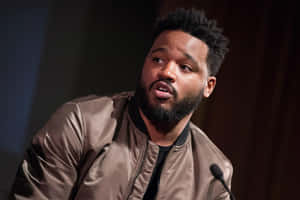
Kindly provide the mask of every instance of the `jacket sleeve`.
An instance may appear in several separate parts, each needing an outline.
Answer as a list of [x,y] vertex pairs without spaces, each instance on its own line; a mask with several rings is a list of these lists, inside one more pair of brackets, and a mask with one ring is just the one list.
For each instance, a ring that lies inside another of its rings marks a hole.
[[50,119],[46,124],[33,138],[31,145],[27,150],[23,159],[19,166],[17,174],[10,193],[9,199],[25,200],[26,199],[36,200],[53,199],[57,199],[61,200],[70,199],[75,184],[77,179],[77,170],[81,157],[83,146],[83,134],[84,128],[81,114],[77,105],[72,103],[67,103],[60,108]]

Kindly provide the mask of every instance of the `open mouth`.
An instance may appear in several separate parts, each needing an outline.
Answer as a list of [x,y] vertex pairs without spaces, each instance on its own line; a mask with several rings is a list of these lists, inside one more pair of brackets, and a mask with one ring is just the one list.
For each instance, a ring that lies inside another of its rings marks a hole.
[[154,95],[159,99],[161,99],[165,100],[171,98],[173,95],[173,89],[168,83],[161,81],[156,82],[153,86],[154,91]]

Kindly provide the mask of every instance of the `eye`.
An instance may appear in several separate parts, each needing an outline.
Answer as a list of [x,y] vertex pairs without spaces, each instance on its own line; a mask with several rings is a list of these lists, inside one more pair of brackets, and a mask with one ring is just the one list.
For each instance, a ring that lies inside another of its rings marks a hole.
[[161,58],[157,57],[153,57],[152,60],[153,61],[157,63],[162,63],[163,61]]
[[184,64],[182,65],[180,65],[180,69],[185,72],[192,72],[192,67],[188,65]]

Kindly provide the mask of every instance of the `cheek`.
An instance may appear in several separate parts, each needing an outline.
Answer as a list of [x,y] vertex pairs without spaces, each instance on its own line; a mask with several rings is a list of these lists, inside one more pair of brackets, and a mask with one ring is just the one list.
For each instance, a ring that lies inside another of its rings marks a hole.
[[203,82],[202,82],[198,80],[196,81],[187,81],[181,89],[181,91],[186,95],[190,95],[188,96],[193,95],[191,96],[198,94],[200,90],[201,91],[204,87],[204,86]]
[[141,75],[141,79],[144,84],[149,84],[153,82],[155,78],[155,72],[152,67],[148,65],[144,65]]
[[143,84],[147,83],[149,72],[148,74],[147,69],[144,68],[146,67],[144,67],[141,74],[141,81]]

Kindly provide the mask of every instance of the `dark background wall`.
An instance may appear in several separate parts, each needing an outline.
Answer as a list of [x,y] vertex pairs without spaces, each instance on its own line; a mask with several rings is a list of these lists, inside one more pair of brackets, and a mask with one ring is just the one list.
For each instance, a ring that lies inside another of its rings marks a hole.
[[289,1],[278,3],[267,0],[261,1],[209,0],[169,0],[135,3],[120,1],[101,2],[96,0],[76,1],[37,1],[31,0],[21,3],[15,0],[0,6],[1,41],[0,68],[1,97],[0,110],[2,114],[0,118],[1,139],[0,144],[1,163],[0,168],[0,199],[4,199],[16,172],[16,168],[32,136],[61,104],[73,98],[89,94],[105,94],[134,89],[137,75],[147,51],[151,44],[151,27],[155,17],[177,7],[194,7],[204,9],[209,17],[216,18],[231,40],[230,51],[220,72],[216,90],[212,97],[203,103],[193,117],[193,121],[206,131],[209,136],[224,152],[232,161],[234,167],[233,190],[238,199],[294,199],[298,183],[295,175],[300,166],[298,157],[299,125],[297,117],[299,110],[299,90],[298,86],[299,62],[298,58],[299,52],[299,26],[296,26],[296,6]]
[[4,195],[8,189],[14,176],[16,167],[19,160],[23,153],[24,143],[27,140],[25,131],[30,121],[30,115],[38,78],[40,59],[44,46],[45,35],[47,26],[47,18],[50,5],[48,1],[39,2],[30,0],[25,2],[13,0],[5,3],[0,2],[0,64],[0,86],[1,90],[0,107],[0,131],[1,135],[0,144],[0,155],[1,159],[0,170],[0,199],[4,199]]

